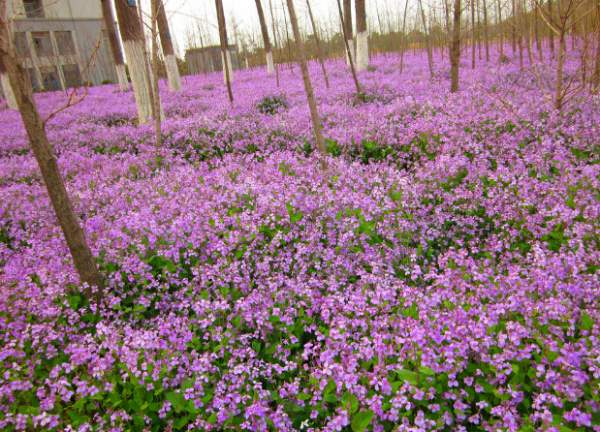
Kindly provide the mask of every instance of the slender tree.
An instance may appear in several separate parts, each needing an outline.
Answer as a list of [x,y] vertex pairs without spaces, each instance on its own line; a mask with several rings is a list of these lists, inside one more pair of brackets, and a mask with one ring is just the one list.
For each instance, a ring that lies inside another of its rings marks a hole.
[[232,104],[234,99],[232,89],[231,82],[233,78],[233,70],[231,64],[231,58],[229,48],[225,18],[222,0],[215,0],[219,32],[224,77],[227,89],[229,100]]
[[596,47],[595,62],[594,71],[592,79],[592,89],[597,92],[600,88],[600,0],[596,4],[596,30]]
[[422,0],[419,0],[419,5],[422,23],[425,34],[425,40],[427,55],[429,72],[430,74],[430,78],[434,77],[433,55],[432,53],[431,42],[427,24],[424,10]]
[[[277,26],[273,10],[272,0],[269,0],[269,5],[271,20],[273,36],[273,40],[275,48],[277,48],[278,44],[277,33]],[[276,77],[276,82],[278,88],[280,85],[279,68],[275,63],[274,65]]]
[[488,16],[487,1],[483,0],[483,6],[484,34],[485,52],[486,62],[489,62],[490,58],[489,41],[488,20]]
[[350,59],[354,60],[354,53],[353,30],[352,11],[352,7],[351,0],[343,0],[343,20],[345,27],[342,31],[345,35],[346,44],[350,47],[346,52],[346,61],[348,66],[350,66]]
[[10,25],[7,7],[7,0],[0,0],[0,62],[4,64],[9,81],[14,94],[16,103],[27,134],[32,151],[37,162],[52,205],[72,257],[81,282],[87,284],[85,295],[89,298],[95,297],[97,301],[102,298],[104,283],[103,278],[99,272],[94,258],[86,240],[84,232],[74,211],[56,160],[55,154],[46,134],[45,124],[38,111],[34,101],[31,85],[26,77],[26,72],[17,59],[11,39]]
[[128,0],[115,0],[115,5],[123,44],[135,97],[138,114],[138,120],[140,124],[147,123],[152,116],[152,93],[147,60],[144,37],[140,20],[135,4],[132,5]]
[[497,3],[497,26],[500,40],[499,43],[499,62],[504,58],[504,45],[505,41],[504,34],[504,24],[502,18],[502,13],[501,0],[497,0],[496,5]]
[[325,145],[322,133],[322,125],[316,102],[307,64],[305,49],[301,34],[299,28],[294,6],[293,0],[287,0],[287,5],[293,32],[296,43],[296,49],[298,62],[300,67],[306,94],[309,107],[315,140],[316,147],[323,155],[325,152]]
[[355,0],[356,28],[356,62],[357,70],[360,71],[367,69],[369,62],[369,50],[366,13],[365,0]]
[[402,40],[401,44],[400,63],[400,73],[402,73],[404,68],[404,58],[405,52],[408,47],[408,36],[406,33],[406,22],[408,7],[409,0],[406,0],[405,5],[403,16],[402,27]]
[[461,0],[454,0],[453,20],[452,31],[452,38],[450,50],[451,74],[451,92],[457,92],[459,89],[459,78],[460,56],[460,49],[461,15],[462,11]]
[[159,83],[158,85],[159,77],[158,39],[160,31],[158,27],[160,11],[159,10],[164,8],[161,0],[151,0],[151,69],[152,73],[150,75],[153,98],[152,113],[154,121],[155,135],[155,142],[157,147],[160,147],[162,143],[162,116],[160,100]]
[[263,41],[266,59],[267,69],[267,74],[272,75],[275,71],[272,48],[271,45],[267,26],[264,13],[261,2],[261,0],[255,0]]
[[10,84],[10,80],[5,66],[2,58],[0,58],[0,83],[4,97],[9,108],[14,110],[18,109],[18,107],[15,95],[11,85]]
[[113,11],[110,0],[101,0],[103,14],[103,18],[107,33],[115,66],[119,87],[121,91],[127,91],[129,88],[129,83],[127,78],[122,49],[118,38]]
[[165,65],[169,87],[172,91],[177,91],[181,89],[181,80],[176,57],[174,50],[170,29],[163,0],[157,0],[156,9],[156,18],[152,21],[157,23]]
[[329,88],[329,80],[326,68],[324,61],[323,54],[321,47],[320,37],[318,31],[312,11],[311,5],[310,4],[310,0],[306,0],[309,17],[311,24],[316,44],[317,53],[317,57],[320,64],[326,86],[326,88]]
[[344,15],[341,7],[340,0],[337,0],[338,11],[341,22],[341,26],[345,43],[345,46],[347,57],[349,60],[349,64],[351,72],[356,89],[358,95],[362,94],[361,86],[358,80],[355,68],[353,55],[352,57],[351,52],[351,47],[348,41],[347,34],[346,36],[345,32],[347,28],[345,21]]
[[517,48],[517,30],[516,7],[516,0],[511,0],[512,11],[512,15],[510,23],[511,25],[511,42],[512,52],[513,56],[516,52]]
[[471,14],[471,66],[473,70],[476,65],[476,51],[475,18],[475,0],[470,0]]

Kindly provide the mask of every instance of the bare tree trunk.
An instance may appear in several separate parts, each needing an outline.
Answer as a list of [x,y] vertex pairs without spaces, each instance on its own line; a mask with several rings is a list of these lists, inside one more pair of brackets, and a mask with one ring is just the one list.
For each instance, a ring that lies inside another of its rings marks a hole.
[[566,49],[565,30],[565,26],[563,24],[559,38],[558,55],[557,62],[556,85],[555,104],[555,108],[560,111],[562,110],[564,99],[563,90],[563,80],[564,68]]
[[159,71],[158,44],[159,30],[157,25],[159,20],[159,9],[163,9],[162,0],[151,0],[151,35],[152,39],[151,50],[151,60],[152,72],[151,77],[152,81],[153,103],[153,114],[155,133],[155,142],[158,149],[162,144],[161,106],[159,88]]
[[535,4],[533,6],[534,15],[533,20],[534,18],[534,31],[536,44],[536,48],[538,53],[538,57],[540,61],[543,61],[543,53],[542,44],[539,32],[539,11]]
[[[269,0],[269,4],[271,19],[272,29],[274,41],[275,49],[278,45],[275,17],[273,11],[272,0]],[[276,77],[276,82],[278,88],[280,85],[279,68],[274,62],[274,66]]]
[[483,0],[483,8],[484,30],[485,52],[486,62],[490,62],[489,43],[488,21],[488,18],[487,1]]
[[0,61],[4,64],[27,135],[34,155],[38,164],[55,213],[71,254],[81,282],[88,285],[85,289],[85,295],[89,298],[95,297],[97,301],[101,300],[104,286],[104,281],[97,268],[94,258],[86,240],[84,232],[75,214],[62,177],[60,173],[55,155],[46,133],[44,123],[39,114],[33,98],[31,86],[27,79],[25,70],[19,63],[10,44],[11,39],[6,8],[6,0],[0,0]]
[[229,50],[226,26],[222,0],[215,0],[217,15],[219,32],[221,51],[224,76],[227,89],[229,100],[232,104],[234,99],[231,85],[232,75],[231,59]]
[[4,65],[2,58],[0,58],[0,83],[7,105],[10,109],[17,110],[18,107],[15,95],[11,85],[9,77],[7,73],[6,67]]
[[261,0],[255,0],[263,41],[265,52],[267,68],[267,74],[272,75],[275,71],[273,58],[273,54],[266,22],[261,2]]
[[596,5],[596,48],[595,63],[594,72],[592,80],[592,89],[597,92],[600,87],[600,2],[597,2]]
[[122,39],[130,74],[135,97],[138,114],[138,120],[140,124],[147,123],[152,116],[152,95],[146,59],[144,36],[136,7],[129,4],[127,0],[115,0],[116,10]]
[[158,31],[160,36],[161,45],[164,58],[169,88],[174,91],[177,91],[181,89],[181,80],[176,57],[174,51],[171,34],[163,0],[157,0],[157,14],[156,19],[158,27]]
[[284,0],[281,0],[282,10],[283,10],[284,24],[287,46],[288,56],[287,61],[288,59],[288,64],[291,70],[293,70],[293,66],[292,61],[293,63],[292,46],[291,39],[289,33],[289,28],[287,19],[286,8]]
[[353,32],[352,11],[352,7],[351,0],[343,0],[343,20],[345,27],[342,32],[345,34],[346,44],[351,48],[348,50],[346,50],[346,61],[348,66],[350,66],[350,58],[355,59],[355,53],[353,39]]
[[369,62],[369,50],[367,26],[365,0],[355,0],[355,8],[357,32],[357,39],[356,56],[357,70],[360,71],[367,69]]
[[512,10],[512,17],[510,22],[511,24],[511,38],[512,50],[513,56],[516,52],[517,48],[517,35],[516,33],[517,29],[516,8],[515,0],[511,0]]
[[402,45],[400,63],[400,73],[404,72],[403,71],[404,65],[404,58],[405,52],[408,47],[408,36],[406,33],[406,20],[409,0],[406,0],[405,5],[403,16],[402,35],[402,40],[403,38]]
[[[550,47],[551,51],[551,56],[553,60],[555,56],[555,54],[554,33],[552,29],[550,29],[549,40]],[[548,0],[548,14],[551,20],[553,19],[553,0]]]
[[286,0],[293,32],[296,43],[297,56],[302,75],[313,127],[313,131],[315,138],[315,143],[318,150],[321,154],[325,154],[325,146],[324,139],[322,135],[322,125],[315,98],[313,89],[307,64],[306,55],[296,16],[293,0]]
[[476,63],[476,47],[475,24],[475,0],[470,0],[471,12],[471,66],[474,70]]
[[320,39],[313,15],[312,10],[310,3],[310,0],[306,0],[307,8],[308,8],[308,12],[316,43],[317,53],[317,57],[321,67],[323,74],[325,83],[327,88],[329,88],[329,80],[326,68],[323,57],[321,46]]
[[109,40],[115,66],[119,87],[121,91],[127,91],[129,88],[129,84],[126,73],[123,53],[118,38],[113,11],[109,0],[101,0],[103,14],[103,18]]
[[[519,28],[517,39],[519,54],[519,61],[520,69],[524,69],[524,64],[523,41],[523,24]],[[515,18],[515,29],[520,20],[517,18],[521,18],[522,20],[526,20],[521,7],[521,2],[517,6],[518,17]],[[513,0],[513,2],[515,1],[517,0]]]
[[481,63],[482,57],[482,53],[481,32],[481,13],[479,0],[475,0],[476,2],[476,14],[477,18],[476,31],[477,42],[478,54],[478,58]]
[[461,0],[454,0],[453,22],[452,29],[452,40],[450,50],[451,74],[451,92],[457,92],[459,89],[459,78],[460,56],[461,9]]
[[357,94],[362,94],[361,86],[358,80],[355,68],[353,57],[351,54],[351,48],[348,42],[348,38],[346,32],[347,27],[345,22],[340,3],[340,0],[337,0],[338,12],[340,17],[343,36],[345,43],[345,47],[353,79],[356,89]]
[[431,45],[430,36],[427,25],[423,6],[422,1],[423,0],[419,0],[419,5],[422,23],[424,29],[425,35],[425,40],[427,55],[429,72],[430,74],[430,78],[434,79],[434,73],[433,58]]

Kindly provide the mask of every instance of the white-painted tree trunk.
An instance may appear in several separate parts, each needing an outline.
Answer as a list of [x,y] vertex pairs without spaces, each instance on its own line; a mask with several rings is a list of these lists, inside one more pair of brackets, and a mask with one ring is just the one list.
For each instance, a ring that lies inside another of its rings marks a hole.
[[116,70],[118,81],[120,91],[124,92],[129,90],[129,84],[126,72],[126,69],[124,64],[119,64],[121,65],[116,65]]
[[[354,41],[351,39],[347,40],[348,44],[349,50],[352,56],[352,59],[354,62],[355,58]],[[348,52],[346,52],[346,62],[349,67],[350,65],[350,58],[348,54]]]
[[7,104],[10,109],[17,110],[18,108],[14,92],[12,87],[9,81],[9,77],[7,73],[2,73],[0,76],[0,83],[2,87],[2,91],[6,100]]
[[177,63],[176,57],[173,53],[165,57],[165,62],[167,75],[168,79],[169,87],[172,91],[179,91],[181,88],[181,80]]
[[[231,59],[231,54],[228,50],[225,54],[227,58],[227,65],[229,72],[230,83],[234,81],[233,69]],[[221,52],[222,56],[223,72],[224,81],[226,82],[225,61],[224,57],[223,52]]]
[[271,75],[275,73],[275,68],[274,64],[273,55],[272,51],[270,51],[266,53],[267,73],[269,75]]
[[150,78],[148,75],[144,47],[142,41],[135,40],[123,41],[124,50],[126,55],[128,65],[138,113],[139,124],[147,123],[152,116],[152,101],[150,87]]
[[368,31],[357,33],[356,40],[357,45],[356,50],[356,62],[357,70],[360,71],[366,70],[369,64],[368,34]]

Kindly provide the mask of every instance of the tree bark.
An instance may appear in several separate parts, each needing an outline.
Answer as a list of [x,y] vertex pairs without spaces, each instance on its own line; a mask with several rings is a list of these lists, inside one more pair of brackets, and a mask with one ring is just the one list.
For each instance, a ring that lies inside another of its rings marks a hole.
[[460,56],[460,50],[461,4],[461,0],[454,0],[453,22],[452,29],[452,40],[450,50],[451,72],[451,92],[453,93],[459,91],[459,78]]
[[74,211],[62,177],[60,173],[55,155],[46,133],[44,123],[41,118],[34,101],[31,87],[26,78],[27,74],[17,60],[10,43],[9,27],[5,0],[0,0],[0,60],[4,64],[27,135],[32,150],[38,164],[55,213],[82,283],[87,284],[84,293],[90,299],[94,297],[97,301],[101,300],[103,293],[104,281],[97,268],[95,260],[87,243],[84,232]]
[[313,15],[312,10],[310,3],[310,0],[306,0],[308,11],[309,16],[315,39],[317,51],[317,56],[324,78],[325,83],[327,88],[329,89],[329,80],[326,68],[323,57],[321,46],[320,39]]
[[325,146],[324,139],[322,135],[322,125],[316,102],[308,68],[307,63],[304,45],[300,32],[294,7],[293,0],[287,0],[287,5],[293,32],[296,43],[296,48],[298,61],[301,71],[310,112],[316,147],[321,154],[325,154]]
[[357,33],[356,62],[357,70],[360,71],[367,69],[369,62],[369,50],[367,26],[366,15],[365,0],[355,0],[355,9]]
[[475,24],[475,0],[470,0],[471,14],[471,55],[472,53],[471,66],[473,70],[476,65],[476,47]]
[[267,74],[272,75],[275,71],[273,59],[273,54],[269,36],[268,29],[265,18],[264,12],[262,7],[261,0],[255,0],[263,41],[265,53],[267,68]]
[[159,87],[158,83],[159,77],[158,43],[158,39],[160,31],[158,27],[160,10],[163,9],[162,0],[151,0],[151,35],[152,39],[151,50],[151,62],[152,72],[151,76],[153,97],[153,115],[155,131],[155,142],[158,149],[162,144],[162,138],[161,109]]
[[[555,54],[554,31],[550,28],[549,41],[551,53],[551,57],[554,58]],[[553,0],[548,0],[548,14],[551,21],[553,18]]]
[[486,62],[489,62],[490,58],[489,43],[488,19],[487,1],[483,0],[483,8],[484,30],[484,34],[485,52]]
[[117,31],[115,25],[115,20],[110,0],[101,0],[103,14],[103,18],[109,40],[115,66],[120,91],[126,91],[130,88],[125,69],[124,60],[122,49],[118,39]]
[[2,58],[0,58],[0,83],[7,105],[10,109],[17,110],[18,108],[17,102],[12,86],[11,86],[9,77],[7,73],[6,67],[4,65]]
[[234,99],[231,84],[233,73],[231,65],[231,59],[229,49],[224,10],[223,7],[222,0],[215,0],[218,23],[222,60],[224,76],[227,89],[229,100],[232,104]]
[[497,0],[497,8],[498,18],[497,23],[499,34],[500,39],[499,44],[500,51],[499,52],[499,60],[502,61],[504,57],[504,41],[505,43],[504,34],[504,24],[502,20],[502,10],[500,2],[500,0]]
[[594,91],[598,91],[600,88],[600,2],[596,2],[596,50],[594,72],[592,82],[592,86]]
[[347,57],[349,60],[349,64],[351,72],[356,89],[357,94],[362,94],[361,86],[358,80],[355,68],[353,56],[351,54],[351,46],[349,45],[348,38],[345,32],[347,28],[342,11],[340,3],[340,0],[337,0],[338,12],[341,20],[342,28],[343,38],[345,42],[345,46]]
[[434,79],[434,73],[433,58],[431,45],[430,36],[425,16],[424,8],[423,7],[422,0],[419,0],[419,5],[422,23],[424,30],[425,34],[426,52],[427,50],[428,67],[430,75],[430,78]]
[[116,10],[123,44],[131,78],[138,114],[138,120],[140,124],[147,123],[152,116],[152,94],[146,54],[144,36],[136,6],[130,6],[127,0],[115,0]]
[[400,73],[402,73],[404,68],[404,58],[405,52],[408,46],[408,36],[406,33],[406,20],[409,0],[406,0],[405,5],[403,16],[402,35],[402,40],[403,38],[400,57]]
[[169,87],[172,91],[179,91],[181,88],[181,80],[173,45],[170,29],[163,0],[157,0],[156,20],[161,43],[162,50],[164,57],[167,76]]
[[[273,36],[273,40],[275,48],[278,46],[276,22],[273,10],[272,0],[269,0],[269,4],[271,20]],[[278,88],[280,85],[279,68],[274,62],[275,76],[276,74],[276,82]]]
[[511,38],[512,50],[513,56],[516,52],[517,48],[517,33],[516,35],[517,29],[516,10],[516,6],[515,1],[517,0],[511,0],[512,11],[511,26]]
[[353,39],[353,30],[352,11],[352,7],[351,0],[343,0],[343,20],[344,25],[343,32],[345,34],[345,38],[347,45],[351,48],[348,50],[346,50],[346,61],[348,66],[350,66],[350,59],[355,60],[355,53]]

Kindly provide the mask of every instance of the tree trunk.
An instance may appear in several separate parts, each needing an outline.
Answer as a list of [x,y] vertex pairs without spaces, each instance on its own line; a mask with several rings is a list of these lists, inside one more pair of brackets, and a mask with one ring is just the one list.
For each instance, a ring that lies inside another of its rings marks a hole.
[[[551,56],[554,60],[555,54],[554,32],[551,28],[549,30],[549,41],[551,53]],[[553,18],[553,2],[552,0],[548,0],[548,14],[551,21]]]
[[540,61],[543,61],[543,52],[541,40],[539,32],[539,12],[538,7],[534,6],[533,4],[534,14],[534,31],[536,44],[536,48],[538,53],[538,57]]
[[224,74],[224,79],[226,84],[229,100],[232,104],[234,99],[231,84],[233,77],[233,71],[231,65],[231,59],[229,49],[224,10],[223,7],[222,0],[215,0],[218,23],[223,70]]
[[474,70],[476,63],[476,47],[475,24],[475,0],[470,0],[471,12],[471,58],[471,66]]
[[[269,0],[269,4],[271,19],[272,28],[273,36],[273,40],[275,48],[278,46],[275,17],[273,11],[272,0]],[[279,68],[274,62],[274,66],[276,77],[276,82],[278,88],[280,85]]]
[[[523,40],[523,28],[524,24],[519,26],[519,29],[517,39],[519,55],[519,64],[521,71],[524,67],[524,63]],[[517,7],[518,17],[524,20],[526,19],[521,8],[520,2]],[[514,22],[515,26],[515,30],[520,21],[516,16]],[[513,0],[514,3],[517,0]]]
[[130,6],[127,0],[115,0],[115,3],[120,30],[133,88],[138,114],[138,120],[140,124],[147,123],[152,116],[152,98],[150,81],[145,50],[144,36],[136,6]]
[[29,141],[31,147],[39,167],[54,210],[81,281],[87,285],[84,292],[88,298],[95,297],[97,301],[101,300],[103,292],[104,282],[97,268],[94,258],[86,240],[84,232],[73,209],[51,145],[48,140],[44,124],[39,114],[34,101],[31,87],[26,78],[27,74],[17,60],[13,50],[9,45],[10,36],[5,14],[5,2],[0,0],[0,41],[4,41],[0,46],[0,61],[4,64]]
[[498,17],[497,24],[499,31],[499,35],[500,39],[499,44],[500,51],[499,52],[499,58],[501,62],[504,57],[504,24],[502,20],[502,12],[501,7],[500,0],[497,0],[497,7]]
[[516,35],[517,28],[516,11],[516,7],[515,0],[511,0],[512,11],[511,26],[511,38],[512,50],[513,56],[516,52],[517,48],[517,33]]
[[327,88],[329,89],[329,81],[327,72],[323,57],[321,46],[320,39],[313,15],[312,10],[310,3],[310,0],[306,0],[309,16],[315,39],[317,51],[317,57],[321,67],[324,78],[325,83]]
[[600,88],[600,2],[596,2],[596,50],[594,72],[592,82],[592,87],[594,91],[598,91]]
[[555,104],[555,108],[561,112],[563,105],[563,80],[565,57],[566,50],[565,29],[564,25],[561,30],[561,34],[559,36],[559,42],[557,63],[556,82]]
[[483,0],[483,10],[484,28],[484,32],[485,52],[486,62],[489,62],[490,59],[489,44],[488,19],[487,1]]
[[119,87],[121,91],[127,91],[129,88],[129,84],[126,73],[123,54],[118,38],[113,11],[109,0],[101,0],[103,14],[103,18],[107,33],[115,66]]
[[273,59],[273,54],[271,45],[267,26],[261,2],[261,0],[255,0],[263,41],[265,52],[267,68],[267,74],[272,75],[275,71]]
[[347,45],[351,48],[348,50],[346,50],[346,61],[348,66],[350,66],[350,58],[355,61],[355,56],[353,38],[353,32],[352,9],[351,0],[343,0],[343,20],[344,24],[343,33],[345,34],[345,38]]
[[0,58],[0,83],[7,105],[10,109],[17,110],[18,107],[15,95],[12,86],[11,86],[9,77],[7,73],[6,67],[4,66],[2,58]]
[[345,33],[347,28],[342,11],[340,3],[340,0],[337,0],[338,12],[340,17],[343,36],[345,43],[345,47],[347,55],[347,59],[349,59],[349,64],[351,72],[356,89],[357,94],[362,94],[361,86],[358,80],[355,68],[353,56],[351,54],[351,47],[349,44],[347,34]]
[[434,73],[433,58],[431,45],[430,36],[427,25],[423,6],[422,1],[423,0],[419,0],[419,5],[422,23],[424,29],[425,35],[425,40],[427,55],[430,78],[434,79]]
[[409,0],[406,0],[405,5],[403,16],[402,37],[403,40],[402,43],[400,62],[400,73],[404,72],[403,71],[404,65],[404,58],[405,52],[408,46],[408,36],[406,33],[406,20]]
[[151,35],[152,39],[151,50],[151,60],[152,74],[151,74],[153,98],[153,115],[155,131],[155,142],[158,149],[162,143],[161,109],[159,87],[158,83],[159,77],[158,42],[159,32],[160,32],[158,24],[160,20],[160,9],[164,9],[163,5],[161,0],[151,0]]
[[451,72],[451,92],[457,92],[459,89],[459,77],[460,55],[461,7],[461,0],[454,0],[453,22],[452,29],[452,40],[450,50]]
[[173,91],[179,91],[181,88],[181,80],[176,57],[174,51],[170,29],[164,5],[163,0],[157,0],[157,3],[156,20],[161,43],[162,50],[164,57],[165,65],[169,87]]
[[369,50],[367,26],[366,15],[365,0],[355,0],[355,8],[357,32],[356,62],[357,70],[360,71],[367,69],[369,62]]
[[296,16],[293,0],[286,0],[293,32],[296,43],[296,49],[298,61],[301,71],[308,103],[309,107],[315,140],[316,147],[321,154],[325,154],[325,146],[324,139],[322,135],[322,128],[321,121],[316,102],[307,64],[306,55]]

